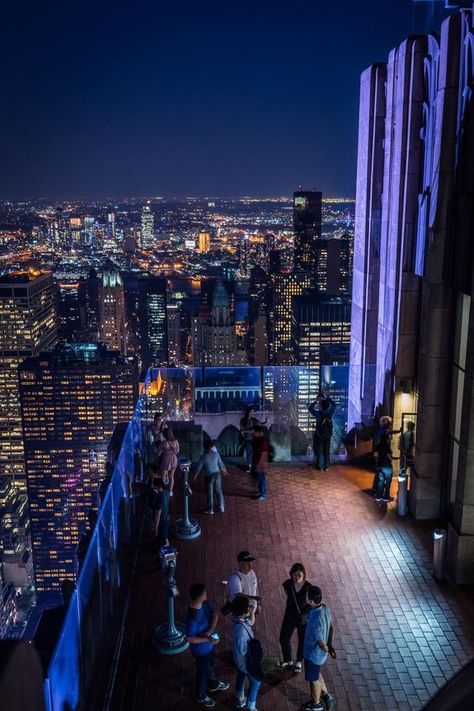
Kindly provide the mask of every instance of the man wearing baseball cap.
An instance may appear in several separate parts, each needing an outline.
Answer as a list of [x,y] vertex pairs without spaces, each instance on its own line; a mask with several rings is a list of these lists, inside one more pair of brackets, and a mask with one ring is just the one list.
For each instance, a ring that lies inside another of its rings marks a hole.
[[249,601],[249,605],[256,608],[260,598],[258,595],[258,583],[256,574],[251,565],[255,559],[248,551],[242,551],[237,555],[238,569],[229,577],[229,597],[231,601],[238,596],[246,597]]

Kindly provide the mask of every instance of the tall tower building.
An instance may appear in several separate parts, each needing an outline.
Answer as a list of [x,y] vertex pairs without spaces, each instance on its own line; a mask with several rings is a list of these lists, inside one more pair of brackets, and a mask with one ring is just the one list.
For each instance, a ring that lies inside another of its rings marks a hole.
[[321,237],[322,207],[322,192],[312,191],[298,191],[294,193],[293,198],[294,253],[294,270],[315,274],[318,268],[318,241]]
[[315,287],[314,277],[300,272],[291,273],[271,273],[271,298],[269,316],[269,350],[270,362],[275,365],[290,365],[295,364],[295,356],[292,335],[292,316],[293,298],[302,295],[306,290]]
[[233,310],[231,309],[229,295],[223,282],[219,280],[216,284],[213,293],[211,309],[206,305],[202,306],[199,315],[193,318],[192,327],[192,339],[193,361],[194,366],[209,365],[246,365],[246,355],[244,350],[238,348],[235,318]]
[[99,305],[99,334],[100,340],[104,343],[112,350],[118,350],[122,355],[126,354],[125,304],[124,297],[124,291],[121,277],[118,272],[104,272],[102,275],[102,280],[100,284],[98,297]]
[[56,291],[52,275],[47,272],[26,271],[11,273],[0,278],[0,474],[24,481],[24,458],[18,380],[18,366],[25,357],[37,355],[41,351],[50,349],[56,344],[57,335]]
[[140,361],[141,367],[145,369],[153,365],[159,365],[168,361],[167,308],[167,284],[165,279],[148,275],[132,273],[126,273],[123,280],[125,299],[127,343],[127,351],[137,355]]
[[142,207],[141,222],[141,248],[145,250],[152,250],[155,248],[154,229],[154,215],[151,209],[150,203],[148,203]]
[[210,251],[211,245],[211,233],[208,231],[200,231],[198,234],[198,253],[206,253]]
[[249,322],[248,343],[249,363],[252,365],[266,365],[268,362],[268,311],[270,300],[269,276],[260,266],[255,266],[251,271],[249,290],[248,324]]
[[88,510],[96,505],[97,486],[104,473],[107,444],[116,423],[130,421],[137,395],[138,370],[133,359],[121,357],[117,352],[111,352],[102,344],[66,344],[57,347],[53,352],[26,359],[19,368],[21,407],[25,448],[25,458],[36,586],[39,591],[58,590],[64,579],[74,580],[74,551],[85,525]]
[[474,364],[473,247],[474,121],[472,91],[474,80],[472,41],[474,33],[474,9],[453,11],[442,24],[440,35],[412,36],[391,51],[386,64],[369,67],[361,76],[353,293],[349,426],[373,410],[393,417],[395,429],[410,420],[416,423],[415,466],[410,479],[409,507],[416,518],[446,518],[448,522],[447,558],[449,572],[458,583],[474,583],[474,451],[472,445],[474,432],[473,401]]

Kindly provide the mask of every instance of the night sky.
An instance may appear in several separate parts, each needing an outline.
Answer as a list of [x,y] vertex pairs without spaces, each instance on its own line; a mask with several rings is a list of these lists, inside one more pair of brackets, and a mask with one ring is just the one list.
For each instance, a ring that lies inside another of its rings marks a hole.
[[287,195],[299,185],[320,189],[327,195],[355,195],[355,173],[359,74],[371,62],[385,60],[389,50],[413,30],[412,0],[288,0],[284,2],[261,0],[180,1],[140,0],[13,0],[3,3],[0,36],[1,113],[0,118],[0,198],[100,198],[110,196]]

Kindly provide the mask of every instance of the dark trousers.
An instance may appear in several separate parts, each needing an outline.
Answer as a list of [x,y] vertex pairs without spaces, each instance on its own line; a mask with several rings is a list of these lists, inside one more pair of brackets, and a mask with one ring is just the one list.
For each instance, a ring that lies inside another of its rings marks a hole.
[[393,470],[392,466],[385,465],[377,469],[376,478],[376,498],[388,498],[390,495],[390,490],[393,474]]
[[330,461],[330,449],[331,439],[324,439],[315,433],[314,432],[313,439],[313,447],[316,465],[319,469],[321,466],[321,454],[323,460],[322,467],[326,469],[329,467]]
[[196,666],[196,676],[195,685],[196,699],[201,700],[207,696],[207,689],[215,690],[219,683],[213,667],[213,658],[214,650],[213,650],[207,654],[194,657]]
[[296,628],[298,637],[297,658],[296,660],[302,662],[304,658],[303,649],[306,624],[298,624],[298,620],[293,616],[285,614],[282,624],[279,639],[284,662],[290,662],[292,659],[291,642],[291,638]]

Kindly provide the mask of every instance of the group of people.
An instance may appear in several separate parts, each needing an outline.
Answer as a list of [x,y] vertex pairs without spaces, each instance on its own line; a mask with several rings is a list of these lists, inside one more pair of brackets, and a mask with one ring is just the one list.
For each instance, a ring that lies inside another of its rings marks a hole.
[[170,427],[161,413],[155,413],[153,421],[148,431],[148,442],[151,453],[149,469],[149,475],[151,482],[151,489],[149,497],[149,506],[151,513],[151,525],[156,537],[159,537],[160,546],[167,545],[170,520],[169,510],[170,506],[170,499],[173,495],[175,473],[178,466],[179,443]]
[[382,416],[379,421],[379,425],[376,434],[374,444],[374,453],[376,460],[376,470],[373,484],[373,488],[376,504],[393,502],[390,492],[393,475],[393,465],[392,458],[393,454],[391,444],[393,436],[397,434],[401,434],[400,443],[400,447],[402,466],[403,471],[407,472],[408,469],[413,467],[414,461],[414,452],[415,440],[414,436],[415,428],[415,423],[411,421],[407,422],[405,432],[403,428],[396,430],[392,430],[392,419],[388,416]]
[[[336,656],[332,643],[334,630],[330,609],[323,603],[321,589],[311,584],[306,578],[306,572],[303,564],[295,563],[283,585],[286,597],[286,607],[279,637],[282,653],[281,669],[291,668],[295,673],[301,673],[304,663],[305,679],[309,683],[310,699],[303,706],[308,711],[322,711],[334,707],[334,699],[328,691],[321,673],[321,668],[329,655]],[[236,668],[235,689],[235,708],[256,711],[257,696],[263,679],[263,672],[261,664],[262,648],[255,635],[262,600],[258,593],[258,580],[252,564],[256,559],[247,551],[242,551],[237,556],[238,568],[230,577],[228,584],[228,600],[221,612],[231,611],[232,620],[232,656]],[[213,666],[214,649],[221,639],[217,632],[218,614],[208,600],[205,584],[196,583],[189,589],[189,602],[186,620],[186,634],[196,665],[195,691],[197,702],[208,708],[215,707],[215,700],[208,694],[229,689],[230,683],[218,679]],[[298,639],[296,661],[292,659],[291,638],[296,630]]]

